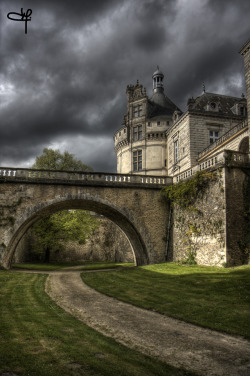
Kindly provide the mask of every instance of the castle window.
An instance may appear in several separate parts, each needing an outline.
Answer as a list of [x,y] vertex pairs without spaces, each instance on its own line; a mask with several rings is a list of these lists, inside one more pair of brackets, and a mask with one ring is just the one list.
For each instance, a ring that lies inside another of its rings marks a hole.
[[174,143],[174,162],[177,163],[179,159],[179,143],[177,139]]
[[210,144],[211,144],[216,141],[219,137],[219,132],[217,131],[210,131]]
[[240,115],[243,116],[244,116],[244,107],[240,107]]
[[151,127],[151,123],[149,121],[148,123],[148,127]]
[[124,133],[126,133],[126,129],[124,129]]
[[133,152],[133,171],[142,171],[142,150],[138,150],[138,151]]
[[140,125],[133,128],[133,141],[143,140],[142,139],[142,125]]
[[160,126],[161,124],[159,120],[157,123],[157,126]]
[[133,109],[133,116],[136,117],[141,117],[142,115],[142,105],[136,105],[138,106],[134,106]]

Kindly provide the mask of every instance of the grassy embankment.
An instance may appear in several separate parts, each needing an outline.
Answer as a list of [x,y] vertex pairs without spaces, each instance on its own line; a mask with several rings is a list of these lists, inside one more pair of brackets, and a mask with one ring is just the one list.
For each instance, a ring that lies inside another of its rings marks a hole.
[[139,375],[143,376],[148,375],[176,376],[193,375],[191,373],[176,369],[125,347],[91,329],[70,315],[66,313],[51,300],[44,291],[44,286],[46,275],[42,274],[26,274],[0,270],[0,374],[14,374],[20,376],[58,376],[91,375],[96,376],[105,375],[109,376],[116,375]]
[[85,283],[103,293],[134,305],[161,313],[176,318],[208,328],[250,338],[249,316],[250,312],[250,267],[246,266],[234,268],[224,268],[178,265],[174,263],[166,263],[168,264],[150,265],[145,267],[126,269],[101,273],[82,273],[82,277]]
[[130,267],[134,266],[134,264],[132,263],[125,263],[103,262],[96,262],[82,261],[78,261],[80,262],[76,262],[46,263],[27,263],[13,264],[12,267],[14,269],[36,270],[39,271],[48,271],[63,270],[72,267],[79,267],[79,270],[90,270],[107,269],[111,268]]

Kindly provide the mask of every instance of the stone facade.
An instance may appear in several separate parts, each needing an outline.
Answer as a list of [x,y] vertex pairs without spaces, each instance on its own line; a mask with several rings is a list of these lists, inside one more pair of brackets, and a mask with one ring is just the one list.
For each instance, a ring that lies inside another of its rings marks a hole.
[[[189,169],[197,164],[201,152],[247,119],[249,115],[249,104],[243,94],[240,98],[206,92],[204,87],[203,93],[196,98],[190,98],[187,103],[187,110],[183,113],[164,93],[163,81],[164,75],[159,69],[153,74],[153,96],[148,98],[146,91],[139,82],[134,86],[130,84],[127,88],[127,111],[121,128],[114,134],[115,149],[117,157],[117,173],[145,174],[175,176]],[[249,73],[249,41],[244,47],[241,52],[244,56],[246,71],[247,93],[249,99]],[[224,149],[239,150],[239,142],[235,141],[224,146]],[[243,141],[241,136],[239,141]]]
[[[188,99],[186,112],[182,113],[174,104],[171,108],[171,118],[161,118],[160,114],[167,110],[169,98],[164,102],[163,75],[158,69],[153,76],[153,97],[149,99],[144,90],[141,117],[133,118],[133,112],[128,111],[123,124],[124,133],[130,135],[126,141],[126,145],[120,141],[121,129],[114,136],[117,159],[117,167],[119,172],[128,171],[133,174],[138,174],[138,165],[133,166],[134,151],[141,150],[140,171],[144,174],[166,175],[173,177],[173,182],[177,184],[180,180],[191,178],[196,172],[206,169],[222,169],[220,181],[210,185],[204,197],[198,197],[195,204],[203,215],[203,219],[194,213],[184,212],[175,205],[173,213],[173,230],[171,243],[168,239],[168,261],[185,258],[187,243],[184,227],[192,224],[196,226],[203,226],[203,235],[193,239],[196,249],[196,259],[198,263],[205,265],[237,265],[247,262],[250,245],[248,235],[250,223],[248,217],[249,209],[248,205],[250,192],[245,188],[249,186],[249,169],[250,165],[249,142],[250,129],[249,125],[250,117],[250,39],[242,48],[240,52],[244,57],[247,96],[235,97],[206,92],[205,86],[200,97]],[[128,98],[128,109],[133,107],[138,99],[133,95],[142,85],[128,87],[132,94]],[[132,136],[134,131],[134,124],[140,124],[142,130],[140,139],[135,141]],[[149,108],[154,99],[156,108],[155,112],[158,116],[154,124]],[[157,102],[155,95],[156,78],[159,83],[158,94],[162,100]],[[210,220],[217,225],[217,230],[211,233],[207,230],[211,227]],[[158,127],[165,119],[167,121],[161,131]],[[148,126],[152,127],[149,132],[151,144],[147,133]],[[177,222],[181,217],[184,223]],[[123,155],[126,150],[126,161]]]
[[127,111],[121,128],[114,135],[115,148],[117,156],[117,173],[127,173],[151,175],[167,175],[167,160],[166,137],[166,132],[181,113],[177,106],[164,94],[163,81],[164,76],[158,69],[153,76],[153,96],[149,99],[145,90],[139,82],[135,85],[129,85],[127,88]]

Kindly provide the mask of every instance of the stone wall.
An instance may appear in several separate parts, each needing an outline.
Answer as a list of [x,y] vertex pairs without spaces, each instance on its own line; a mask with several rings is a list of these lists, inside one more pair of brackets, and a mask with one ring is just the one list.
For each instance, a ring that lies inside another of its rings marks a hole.
[[240,151],[240,147],[242,140],[247,138],[248,136],[248,127],[247,127],[238,132],[220,145],[216,146],[215,148],[210,151],[200,159],[200,161],[202,160],[203,161],[216,155],[224,150],[227,150]]
[[214,265],[221,266],[227,262],[226,247],[226,218],[225,195],[225,174],[223,170],[216,172],[217,177],[215,181],[211,181],[203,193],[199,193],[193,205],[193,209],[183,209],[176,205],[174,206],[173,215],[173,225],[172,252],[169,253],[168,260],[181,261],[187,260],[190,251],[196,253],[195,260],[199,265]]
[[[65,244],[65,250],[56,252],[51,254],[51,261],[78,261],[85,260],[94,261],[127,262],[134,262],[133,253],[129,242],[126,236],[117,226],[107,219],[102,217],[103,218],[99,218],[100,222],[100,226],[87,238],[85,244],[79,244],[78,242],[70,241]],[[14,263],[38,261],[43,261],[44,254],[35,254],[34,251],[36,240],[29,229],[20,242],[16,250],[13,261]]]
[[231,166],[215,170],[217,177],[215,181],[211,180],[208,184],[206,189],[203,193],[199,193],[193,204],[194,209],[183,209],[176,205],[174,206],[172,222],[173,223],[172,244],[172,249],[168,255],[168,260],[181,261],[186,261],[191,250],[196,254],[195,260],[199,265],[231,266],[240,265],[249,263],[250,239],[250,172],[250,168],[239,168]]
[[[189,118],[186,113],[184,118],[183,116],[170,130],[168,134],[167,144],[168,160],[167,162],[168,166],[168,175],[171,176],[179,172],[181,172],[191,167],[190,160],[190,139]],[[174,143],[178,140],[178,163],[175,162],[174,151]]]
[[223,135],[239,123],[239,119],[231,119],[224,116],[219,117],[213,116],[206,116],[190,115],[190,147],[191,151],[190,156],[190,161],[192,166],[196,165],[199,151],[200,152],[210,145],[210,136],[209,138],[210,131],[217,131],[220,137]]
[[227,235],[226,241],[227,247],[227,263],[232,266],[237,265],[245,264],[249,262],[250,242],[250,169],[238,168],[226,168],[225,172],[226,176],[226,201]]

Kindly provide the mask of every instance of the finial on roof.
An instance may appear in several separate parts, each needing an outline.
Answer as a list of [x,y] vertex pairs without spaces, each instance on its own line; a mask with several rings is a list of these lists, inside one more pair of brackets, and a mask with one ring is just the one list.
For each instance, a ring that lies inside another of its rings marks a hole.
[[204,81],[203,83],[203,94],[206,92],[205,87]]
[[139,84],[139,80],[137,78],[137,86]]
[[241,96],[243,98],[245,98],[245,96],[243,92]]
[[159,70],[159,66],[157,64],[157,70]]

